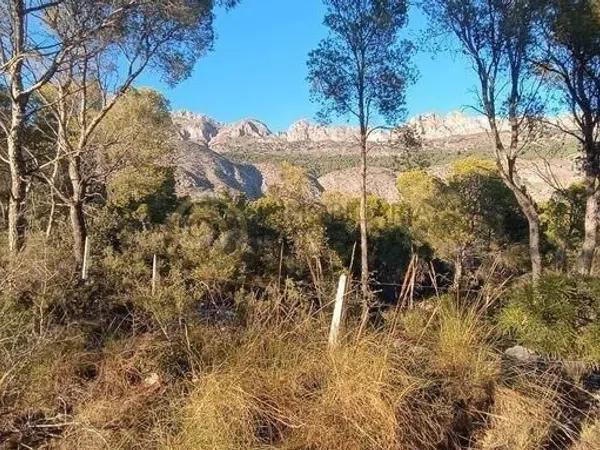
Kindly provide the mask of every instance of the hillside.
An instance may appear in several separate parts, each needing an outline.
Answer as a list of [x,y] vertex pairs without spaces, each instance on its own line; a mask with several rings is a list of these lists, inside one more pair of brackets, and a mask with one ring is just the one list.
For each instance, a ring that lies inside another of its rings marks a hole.
[[[293,124],[284,132],[275,133],[263,122],[253,119],[247,119],[229,124],[222,124],[206,116],[185,112],[174,113],[174,119],[184,143],[184,162],[179,179],[179,192],[183,195],[198,196],[224,189],[245,193],[252,199],[263,194],[271,183],[276,182],[278,163],[287,162],[307,168],[317,179],[324,190],[355,194],[359,191],[360,182],[356,168],[359,163],[358,143],[356,130],[348,126],[325,126],[306,120],[301,120]],[[394,138],[392,132],[381,130],[371,136],[370,164],[372,168],[370,179],[372,192],[391,201],[396,201],[395,174],[406,169],[408,159],[426,160],[430,171],[443,176],[452,161],[469,155],[492,156],[489,139],[483,118],[455,112],[444,116],[433,114],[418,116],[409,121],[423,139],[423,147],[419,154],[409,154]],[[565,187],[578,179],[574,155],[575,143],[571,137],[557,132],[556,128],[548,127],[540,138],[525,149],[521,164],[521,175],[533,194],[541,200],[548,198],[556,187]]]

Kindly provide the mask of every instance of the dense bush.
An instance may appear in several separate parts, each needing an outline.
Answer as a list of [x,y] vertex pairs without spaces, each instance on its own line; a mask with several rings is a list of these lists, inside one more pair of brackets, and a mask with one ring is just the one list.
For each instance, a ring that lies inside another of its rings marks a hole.
[[502,330],[511,334],[518,342],[549,355],[570,359],[577,359],[596,364],[600,363],[600,326],[598,319],[600,312],[600,279],[556,274],[547,274],[536,284],[526,283],[520,284],[512,288],[509,294],[507,303],[499,313],[498,322]]

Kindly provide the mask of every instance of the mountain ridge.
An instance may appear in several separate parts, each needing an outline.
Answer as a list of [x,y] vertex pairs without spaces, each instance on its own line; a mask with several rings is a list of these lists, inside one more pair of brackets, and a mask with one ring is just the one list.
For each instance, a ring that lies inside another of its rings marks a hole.
[[[173,114],[173,120],[179,131],[184,164],[180,164],[179,195],[188,195],[195,198],[213,194],[223,189],[242,193],[253,199],[264,195],[270,186],[280,182],[279,164],[284,161],[309,168],[316,192],[329,191],[358,196],[360,184],[358,166],[358,133],[355,127],[339,125],[328,126],[306,119],[295,121],[286,131],[275,133],[261,120],[249,118],[230,123],[222,123],[202,114],[181,111]],[[397,201],[399,197],[395,185],[396,175],[403,170],[397,163],[400,156],[414,157],[418,151],[430,159],[430,171],[443,177],[452,161],[470,155],[475,155],[493,158],[493,148],[486,129],[485,117],[468,115],[461,112],[454,112],[443,115],[433,113],[416,116],[407,122],[423,140],[423,149],[407,149],[395,139],[390,130],[380,130],[372,135],[369,153],[369,183],[371,192],[389,201]],[[532,153],[521,159],[524,181],[534,196],[541,200],[547,199],[554,190],[546,181],[555,178],[565,187],[580,178],[573,157],[564,149],[574,144],[572,138],[553,127],[547,127]],[[550,149],[548,161],[536,153],[538,148]],[[501,122],[502,137],[510,138],[507,125]],[[559,176],[553,176],[547,171],[556,171]]]

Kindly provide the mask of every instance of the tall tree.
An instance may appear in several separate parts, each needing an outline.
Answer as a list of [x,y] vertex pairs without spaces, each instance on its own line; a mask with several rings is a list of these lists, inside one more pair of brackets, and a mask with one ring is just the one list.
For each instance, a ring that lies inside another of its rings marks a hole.
[[[6,155],[1,158],[9,166],[10,178],[10,192],[8,212],[8,239],[10,252],[15,255],[23,245],[26,225],[25,218],[26,187],[29,176],[28,165],[31,155],[25,142],[25,133],[29,118],[32,113],[32,97],[63,69],[66,62],[73,57],[73,49],[88,39],[113,29],[124,13],[136,0],[110,2],[86,0],[1,0],[0,5],[0,74],[9,93],[9,114],[2,121],[2,131],[6,134],[7,145]],[[59,36],[53,31],[51,25],[56,19],[55,10],[68,3],[81,5],[81,13],[77,18],[80,26],[74,29],[65,29],[63,35]]]
[[328,36],[320,42],[319,46],[309,54],[308,65],[312,97],[322,105],[321,118],[328,119],[334,116],[351,118],[358,122],[361,157],[361,180],[362,184],[360,214],[361,258],[361,284],[365,318],[369,308],[369,282],[367,222],[367,160],[369,137],[376,128],[375,123],[379,118],[390,124],[399,120],[404,113],[406,87],[415,76],[409,63],[413,46],[399,38],[399,32],[407,23],[407,0],[324,0],[326,11],[324,22],[329,31]]
[[539,41],[543,50],[537,63],[541,73],[550,86],[557,88],[563,100],[561,106],[566,107],[572,119],[568,124],[557,123],[563,131],[572,135],[578,140],[582,154],[581,159],[583,171],[585,175],[586,204],[584,237],[578,261],[578,271],[582,274],[590,274],[597,243],[600,190],[600,15],[594,13],[594,7],[598,8],[600,4],[597,0],[545,0],[543,14],[539,23]]
[[[31,156],[24,142],[25,129],[32,110],[32,99],[50,82],[63,85],[58,101],[78,93],[80,105],[87,103],[84,92],[88,84],[95,82],[104,87],[105,99],[95,115],[88,115],[88,106],[83,106],[87,114],[78,116],[83,122],[78,142],[79,149],[83,149],[97,126],[117,100],[148,66],[162,72],[166,81],[175,82],[185,78],[190,72],[196,59],[208,49],[212,41],[212,21],[215,4],[232,6],[237,0],[1,0],[0,5],[0,70],[10,94],[11,112],[3,127],[7,140],[7,157],[3,158],[10,168],[11,184],[8,219],[9,225],[9,246],[14,255],[23,245],[26,224],[24,218],[27,180],[38,167],[30,162]],[[72,156],[69,171],[74,190],[82,192],[76,175],[79,156],[71,152],[62,154]],[[80,216],[79,200],[74,198],[75,214]]]
[[[106,117],[145,69],[149,66],[160,72],[169,83],[174,84],[187,77],[197,59],[209,49],[213,40],[213,2],[209,0],[167,0],[141,3],[124,14],[121,29],[85,42],[76,48],[80,57],[62,73],[54,77],[52,81],[58,96],[46,103],[55,111],[56,137],[59,157],[67,161],[68,187],[67,192],[54,191],[68,204],[73,238],[73,248],[76,264],[81,265],[87,231],[84,211],[85,203],[89,200],[91,181],[97,175],[92,168],[98,156],[98,150],[113,143],[97,141],[97,130]],[[79,26],[77,10],[80,6],[66,3],[57,12],[63,18],[57,22],[57,33],[62,34],[64,29],[71,29]],[[122,64],[114,64],[110,61],[122,61]]]
[[[491,133],[497,167],[503,180],[515,196],[529,224],[529,250],[533,280],[538,279],[542,271],[542,260],[540,250],[540,219],[536,204],[519,176],[517,161],[534,135],[536,119],[541,114],[537,100],[538,84],[530,82],[532,75],[530,62],[533,45],[533,24],[536,13],[535,3],[527,0],[425,0],[421,3],[435,30],[454,36],[459,45],[460,50],[470,61],[478,80],[478,104],[475,108],[486,116]],[[509,132],[504,133],[505,126]]]

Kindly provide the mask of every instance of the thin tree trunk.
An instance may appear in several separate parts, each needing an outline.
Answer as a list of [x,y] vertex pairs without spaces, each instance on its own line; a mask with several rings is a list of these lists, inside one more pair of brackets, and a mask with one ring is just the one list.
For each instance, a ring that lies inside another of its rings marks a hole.
[[496,162],[502,178],[506,186],[511,190],[528,222],[529,234],[529,240],[528,244],[531,264],[531,273],[532,279],[535,283],[541,276],[543,268],[540,247],[540,221],[535,202],[527,192],[517,172],[516,165],[516,161],[518,153],[519,139],[519,122],[512,107],[509,119],[511,127],[511,133],[510,152],[507,151],[502,142],[495,117],[489,118],[491,129],[495,140]]
[[514,183],[508,183],[508,186],[515,195],[518,203],[528,222],[529,234],[529,242],[528,242],[531,266],[531,273],[533,281],[537,281],[541,276],[543,269],[540,247],[540,221],[538,212],[532,199],[517,187]]
[[81,179],[80,164],[79,158],[75,155],[69,159],[69,165],[68,169],[70,182],[72,191],[71,200],[69,203],[69,209],[73,241],[73,252],[78,271],[83,261],[87,232],[83,208],[83,203],[84,187]]
[[24,111],[21,103],[15,102],[12,107],[12,118],[10,131],[7,144],[9,167],[11,179],[11,183],[8,213],[8,239],[9,251],[14,256],[23,248],[26,225],[24,213],[24,207],[26,196],[26,184],[24,180],[24,164],[22,156],[22,139],[24,123]]
[[582,275],[590,275],[591,273],[594,256],[597,244],[598,218],[598,189],[596,179],[593,175],[588,175],[585,180],[587,200],[586,203],[584,234],[584,239],[578,261],[578,272]]
[[84,217],[82,204],[80,203],[70,203],[69,208],[70,220],[72,229],[73,243],[73,252],[75,260],[77,266],[77,270],[80,270],[83,260],[85,248],[85,241],[87,234],[86,226]]
[[10,85],[11,115],[11,123],[7,141],[8,160],[11,180],[10,194],[8,212],[8,243],[10,254],[14,256],[23,248],[26,225],[24,214],[24,207],[26,196],[26,186],[24,178],[23,143],[23,137],[25,125],[25,113],[27,101],[27,97],[23,95],[23,60],[21,56],[25,42],[25,30],[24,13],[25,5],[23,0],[14,0],[11,5],[12,45],[16,59],[12,64],[8,73]]
[[360,214],[360,227],[361,249],[361,288],[363,300],[364,313],[368,313],[369,303],[369,276],[368,253],[368,234],[367,211],[367,150],[366,135],[361,136],[361,191]]

